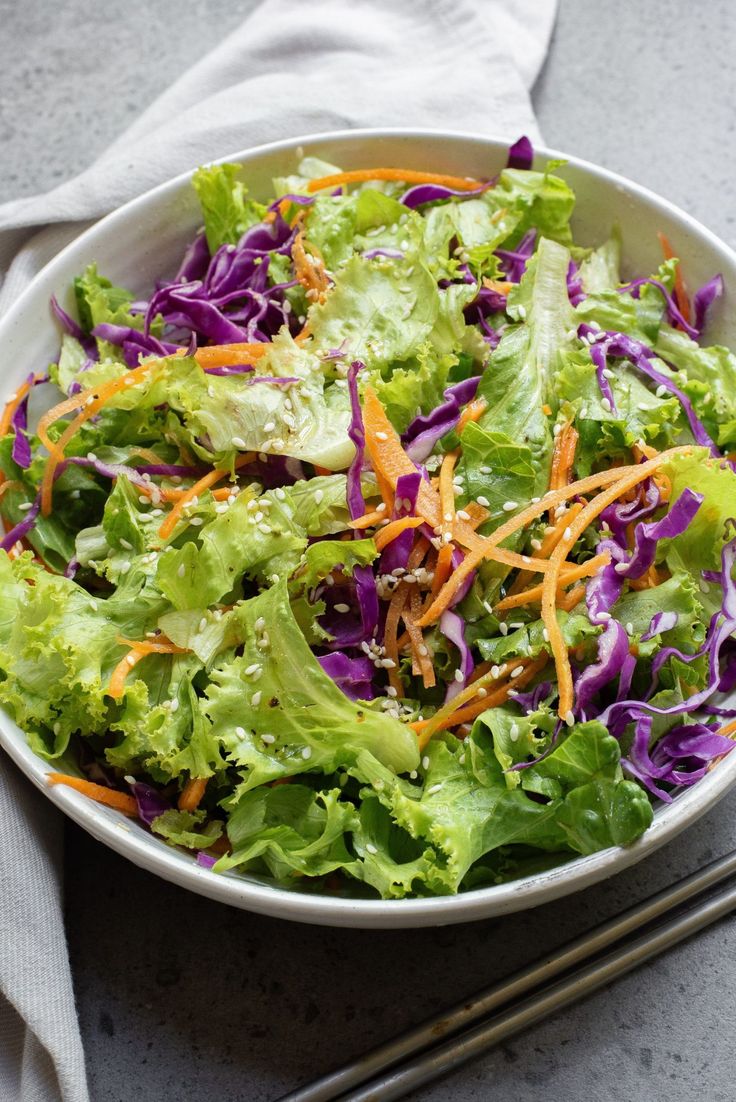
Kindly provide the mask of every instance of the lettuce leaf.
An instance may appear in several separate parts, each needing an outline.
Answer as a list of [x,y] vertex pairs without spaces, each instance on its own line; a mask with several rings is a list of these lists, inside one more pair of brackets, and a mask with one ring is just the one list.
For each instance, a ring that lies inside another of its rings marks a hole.
[[198,196],[204,218],[205,232],[209,249],[212,256],[222,244],[235,244],[249,227],[262,220],[266,212],[266,207],[248,197],[248,189],[239,178],[243,166],[233,164],[202,166],[193,174],[192,183]]

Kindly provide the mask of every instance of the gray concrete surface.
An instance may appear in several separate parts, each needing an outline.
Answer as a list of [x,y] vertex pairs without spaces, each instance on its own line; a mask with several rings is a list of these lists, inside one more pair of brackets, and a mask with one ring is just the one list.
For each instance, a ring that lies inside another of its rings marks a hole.
[[[734,846],[735,792],[682,837],[640,866],[577,896],[519,916],[461,927],[413,932],[337,931],[303,927],[241,913],[184,893],[136,869],[67,823],[67,918],[73,968],[94,1102],[126,1102],[137,1097],[176,1102],[265,1102],[527,961]],[[550,58],[534,94],[542,129],[549,144],[581,154],[653,187],[688,209],[732,244],[736,244],[736,151],[733,116],[736,7],[728,0],[695,5],[687,0],[563,0]],[[735,1098],[732,1023],[736,1015],[736,923],[733,918],[416,1096],[424,1102],[494,1100],[505,1102],[691,1102],[729,1102]],[[185,66],[239,20],[244,5],[166,0],[129,0],[124,8],[71,1],[61,8],[43,0],[0,3],[6,48],[0,73],[0,199],[48,187],[82,167]]]

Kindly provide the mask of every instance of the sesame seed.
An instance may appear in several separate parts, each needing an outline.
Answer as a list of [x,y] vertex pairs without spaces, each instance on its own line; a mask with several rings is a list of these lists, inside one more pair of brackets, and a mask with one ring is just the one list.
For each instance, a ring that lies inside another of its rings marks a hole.
[[94,612],[98,611],[98,603],[94,600],[90,600],[90,607]]
[[499,630],[502,636],[507,636],[508,634],[509,628],[507,624],[502,621],[499,625]]
[[258,707],[260,704],[262,698],[262,694],[261,690],[257,690],[252,696],[250,702],[252,707]]
[[424,644],[420,644],[418,648],[418,652],[420,656],[424,657],[428,656],[429,652],[428,647]]
[[270,745],[276,742],[276,736],[272,734],[265,734],[261,736],[262,742],[266,745]]
[[96,454],[92,452],[88,452],[87,455],[87,459],[91,462],[96,462],[97,458]]
[[171,712],[174,713],[179,710],[179,699],[175,698],[171,700],[170,707]]
[[554,427],[553,430],[553,437],[557,437],[561,431],[562,427],[558,422]]
[[567,541],[571,540],[573,537],[573,533],[571,527],[567,526],[565,529],[563,535],[564,540]]
[[597,617],[599,621],[605,622],[610,621],[612,617],[611,613],[604,611],[599,612]]
[[33,502],[27,502],[22,504],[18,507],[20,511],[26,511],[30,510],[33,506]]
[[433,795],[439,792],[442,787],[442,783],[438,783],[433,785],[426,791],[426,795],[429,796]]
[[159,508],[156,508],[152,510],[150,515],[153,517],[159,517],[163,515],[163,510]]
[[545,627],[542,632],[544,641],[549,642],[549,632],[547,628]]
[[478,495],[477,500],[477,504],[484,508],[489,508],[490,504],[488,498],[482,495]]
[[515,678],[521,675],[524,670],[524,666],[516,666],[511,672],[510,677]]
[[274,491],[274,495],[278,500],[282,501],[286,500],[286,495],[285,490],[281,487],[277,487]]
[[392,686],[388,686],[386,690],[388,696],[392,698],[396,698],[398,694],[396,689]]
[[239,738],[243,739],[246,737],[246,733],[245,729],[241,726],[237,726],[235,730],[236,730],[236,734]]
[[276,427],[276,423],[273,421],[269,421],[263,425],[263,433],[269,433],[274,431]]
[[625,626],[625,629],[628,635],[632,635],[634,632],[633,622],[627,622]]
[[471,519],[470,514],[466,511],[462,509],[457,511],[456,516],[460,519],[464,521],[468,521]]
[[386,504],[385,502],[381,502],[378,506],[377,504],[375,511],[381,513],[379,512],[384,512],[386,509]]
[[135,665],[136,664],[136,660],[134,656],[129,654],[126,658],[126,663],[131,667]]
[[133,550],[133,545],[127,540],[121,537],[120,544],[124,549],[129,550]]
[[615,379],[615,374],[612,370],[608,368],[603,368],[602,373],[603,377],[609,380]]
[[391,659],[387,658],[380,659],[380,664],[383,668],[388,669],[392,669],[396,667],[396,663]]
[[320,505],[324,497],[324,492],[319,488],[314,495],[315,504]]
[[422,759],[421,763],[422,767],[425,771],[429,769],[430,765],[430,761],[429,757],[425,755]]
[[342,613],[346,613],[350,611],[350,606],[345,603],[341,602],[334,605],[335,611]]
[[376,438],[382,441],[384,441],[388,440],[388,435],[384,432],[379,431],[375,433]]
[[303,759],[307,760],[311,757],[312,753],[312,748],[309,746],[304,746],[301,752],[301,755]]
[[[608,412],[611,412],[612,406],[610,400],[606,397],[602,397],[600,403],[603,409]],[[581,414],[582,417],[582,411]]]
[[189,522],[191,525],[196,527],[201,526],[205,523],[202,517],[192,517]]
[[257,663],[253,663],[248,666],[244,671],[245,676],[250,677],[252,676],[261,670],[261,666]]
[[520,732],[517,724],[513,723],[509,730],[509,736],[511,741],[515,742],[518,740]]
[[493,665],[490,671],[491,677],[495,680],[500,677],[501,670],[498,665]]
[[177,576],[182,579],[185,575],[185,565],[182,561],[177,570]]
[[231,439],[232,446],[239,449],[245,449],[246,445],[245,441],[239,436],[233,436]]
[[119,569],[121,574],[125,574],[129,571],[131,567],[131,563],[126,560],[122,562]]
[[365,850],[370,854],[374,855],[378,853],[377,847],[371,843],[366,843]]
[[510,622],[508,627],[512,630],[516,630],[520,629],[524,627],[524,623],[519,621],[515,622]]
[[456,669],[454,673],[454,678],[456,682],[461,683],[464,681],[464,675],[460,669]]
[[575,723],[575,719],[574,714],[572,710],[568,710],[565,716],[565,722],[568,726],[572,727]]
[[542,546],[542,541],[537,538],[531,538],[530,542],[532,549],[537,551],[541,550]]
[[506,501],[503,505],[503,511],[510,512],[518,508],[518,502],[509,500],[511,501]]
[[628,570],[629,564],[628,562],[620,562],[615,564],[614,569],[616,573],[623,574]]
[[662,398],[668,391],[668,389],[665,385],[661,384],[655,389],[655,396]]

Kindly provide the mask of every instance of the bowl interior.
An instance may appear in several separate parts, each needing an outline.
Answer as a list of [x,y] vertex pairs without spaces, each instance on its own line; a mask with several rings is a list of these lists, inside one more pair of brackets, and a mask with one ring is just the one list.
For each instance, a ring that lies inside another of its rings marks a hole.
[[[736,754],[731,755],[703,780],[666,807],[657,808],[652,828],[632,847],[607,850],[524,879],[451,897],[390,901],[346,899],[287,891],[243,875],[218,875],[197,866],[191,855],[169,848],[137,824],[62,787],[48,788],[43,777],[50,767],[30,750],[22,733],[4,713],[0,711],[0,743],[35,784],[90,833],[141,866],[197,892],[243,908],[302,921],[332,925],[408,927],[462,922],[534,906],[572,891],[630,865],[667,841],[711,806],[736,778]],[[182,176],[147,193],[97,223],[58,255],[35,279],[0,324],[0,347],[5,351],[0,370],[0,401],[31,371],[44,367],[58,352],[58,335],[48,307],[51,293],[72,310],[71,279],[93,260],[106,276],[140,294],[149,294],[156,279],[174,271],[200,222],[198,206],[187,176]],[[736,285],[736,254],[692,218],[645,189],[585,162],[571,158],[559,171],[573,187],[578,198],[573,222],[576,242],[592,246],[603,242],[616,222],[622,230],[624,273],[645,275],[656,268],[661,256],[656,231],[663,230],[686,260],[689,284],[696,287],[720,270],[728,287]],[[292,172],[303,154],[315,155],[349,170],[378,164],[482,177],[493,175],[505,165],[508,144],[471,135],[423,131],[347,131],[283,142],[223,158],[245,163],[250,190],[257,199],[272,196],[271,178]],[[729,310],[728,289],[708,325],[708,342],[736,346],[736,315]],[[535,168],[561,155],[543,149],[535,157]]]

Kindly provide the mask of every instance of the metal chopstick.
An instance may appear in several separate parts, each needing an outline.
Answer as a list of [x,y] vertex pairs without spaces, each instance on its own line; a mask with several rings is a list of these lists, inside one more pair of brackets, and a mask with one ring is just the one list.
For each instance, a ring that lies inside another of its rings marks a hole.
[[545,987],[509,1009],[469,1030],[361,1087],[340,1096],[340,1102],[392,1102],[418,1087],[444,1075],[498,1043],[626,974],[638,965],[674,946],[736,908],[736,884],[732,884],[632,941],[616,949],[556,983]]
[[[282,1102],[326,1102],[345,1097],[345,1093],[437,1043],[441,1039],[486,1019],[491,1012],[560,975],[576,965],[584,962],[633,931],[651,922],[736,873],[736,850],[710,864],[565,945],[551,955],[519,971],[501,982],[479,992],[445,1012],[430,1019],[335,1071],[283,1097]],[[430,1073],[430,1079],[474,1056],[475,1048],[456,1061],[449,1051],[459,1044],[464,1053],[467,1042],[459,1038],[404,1066],[395,1076],[408,1075],[416,1066],[438,1068]],[[356,1101],[377,1096],[358,1092],[346,1096]],[[597,984],[565,999],[561,1006],[601,984]],[[446,1066],[435,1064],[444,1052],[450,1061]],[[422,1079],[401,1088],[402,1092],[428,1080]],[[497,1041],[492,1038],[481,1045],[479,1051]],[[484,1021],[478,1030],[483,1034],[490,1024]],[[670,943],[666,942],[648,955],[661,951]],[[380,1081],[386,1085],[395,1078],[390,1075]],[[400,1096],[381,1094],[381,1100]],[[470,1037],[477,1030],[469,1030],[463,1037]],[[521,1024],[512,1027],[512,1032],[525,1027]],[[670,944],[689,935],[687,931]],[[516,1008],[508,1020],[515,1020]],[[627,967],[635,967],[638,957]],[[717,916],[702,923],[716,920]]]

